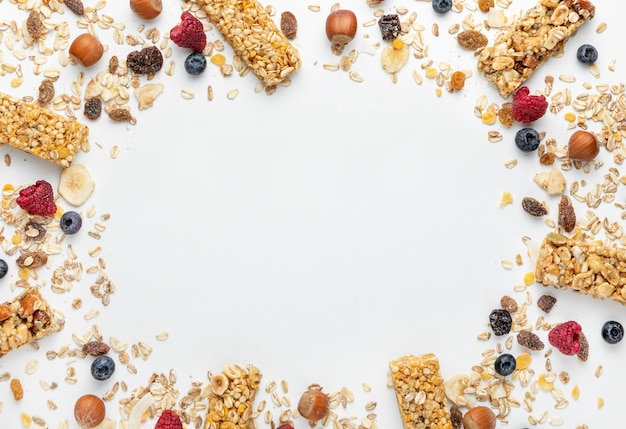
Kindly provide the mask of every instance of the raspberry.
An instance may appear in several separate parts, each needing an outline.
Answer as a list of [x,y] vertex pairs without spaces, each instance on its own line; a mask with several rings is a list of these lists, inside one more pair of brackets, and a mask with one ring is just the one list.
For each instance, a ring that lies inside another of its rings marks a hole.
[[528,87],[524,86],[519,88],[515,94],[513,100],[513,115],[516,121],[522,123],[528,123],[533,122],[541,118],[545,114],[548,107],[548,103],[543,95],[530,95],[530,91]]
[[190,12],[186,11],[181,16],[181,23],[172,28],[170,32],[170,38],[177,46],[184,48],[190,48],[200,53],[206,45],[206,35],[202,23],[193,15]]
[[582,328],[576,321],[570,321],[563,323],[556,326],[550,330],[548,337],[550,344],[555,347],[561,352],[566,355],[575,355],[579,353],[581,346],[580,337],[582,333]]
[[46,180],[38,180],[35,184],[25,188],[20,191],[16,201],[17,204],[28,213],[32,215],[51,216],[56,213],[57,209],[54,199],[52,186]]
[[169,409],[164,411],[159,418],[156,424],[155,429],[183,429],[182,423],[180,418],[173,410]]

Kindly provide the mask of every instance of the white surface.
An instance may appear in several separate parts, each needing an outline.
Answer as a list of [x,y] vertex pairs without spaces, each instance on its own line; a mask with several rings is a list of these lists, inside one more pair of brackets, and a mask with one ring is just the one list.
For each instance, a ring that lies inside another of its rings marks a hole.
[[[89,278],[76,285],[72,292],[62,296],[46,291],[47,298],[68,315],[65,331],[41,342],[39,351],[23,349],[0,360],[0,370],[23,380],[26,398],[16,405],[6,383],[0,383],[1,427],[20,427],[20,412],[43,417],[51,429],[70,418],[75,398],[86,392],[105,393],[115,381],[125,380],[130,389],[145,385],[151,372],[178,371],[180,392],[187,392],[191,378],[205,380],[207,371],[219,371],[226,363],[257,364],[265,380],[288,380],[293,405],[309,383],[320,383],[328,393],[346,386],[355,393],[357,402],[338,412],[343,416],[365,417],[364,403],[376,400],[380,428],[400,428],[394,393],[386,387],[387,362],[403,354],[437,353],[444,378],[481,362],[481,352],[497,341],[478,342],[475,335],[487,329],[487,316],[505,293],[522,302],[526,296],[512,291],[532,264],[505,271],[499,262],[526,252],[522,236],[540,240],[550,229],[540,220],[530,218],[518,205],[525,195],[548,201],[554,219],[558,198],[545,195],[531,179],[541,168],[535,154],[523,155],[513,144],[514,127],[486,126],[472,113],[476,99],[483,94],[498,105],[504,101],[476,72],[474,55],[459,48],[447,29],[470,12],[435,16],[428,2],[385,1],[385,12],[402,5],[419,14],[435,65],[444,60],[454,69],[474,70],[463,91],[436,97],[433,79],[417,86],[410,73],[423,63],[412,57],[394,85],[379,64],[379,55],[361,54],[352,68],[364,77],[364,83],[352,82],[345,71],[324,71],[321,64],[336,61],[323,32],[325,18],[333,2],[320,2],[321,13],[310,12],[307,2],[272,1],[278,13],[290,9],[299,19],[298,47],[304,64],[288,88],[281,88],[272,96],[254,92],[255,76],[223,78],[214,65],[197,78],[183,72],[184,50],[172,45],[178,69],[172,78],[161,71],[154,80],[165,83],[165,91],[150,110],[136,112],[137,125],[116,124],[105,118],[90,123],[92,150],[76,160],[87,165],[98,185],[83,211],[93,204],[98,212],[79,235],[66,239],[77,247],[86,267],[94,263],[86,251],[101,244],[108,274],[118,287],[108,308],[89,295]],[[572,381],[561,388],[569,399],[572,386],[579,384],[582,396],[565,409],[555,411],[550,393],[538,392],[532,416],[564,417],[566,427],[607,428],[621,419],[624,344],[608,347],[599,336],[600,325],[611,318],[626,323],[622,306],[534,286],[528,288],[535,300],[545,291],[558,297],[557,307],[546,319],[553,322],[574,319],[581,323],[592,346],[589,361],[583,364],[554,352],[550,359],[556,372],[569,371]],[[576,74],[579,82],[568,85],[574,94],[582,92],[582,81],[618,83],[624,56],[620,23],[626,7],[621,2],[596,1],[597,15],[567,46],[565,58],[553,59],[528,82],[533,91],[544,89],[544,75]],[[149,360],[133,359],[139,374],[131,375],[121,365],[111,382],[97,384],[89,374],[89,361],[46,360],[45,352],[73,342],[71,335],[86,333],[97,322],[106,338],[114,336],[131,343],[146,341],[155,348]],[[18,185],[46,179],[56,187],[59,172],[56,167],[2,146],[0,154],[11,154],[12,166],[0,165],[0,182]],[[585,41],[599,47],[601,78],[597,80],[575,60],[575,49]],[[564,144],[569,135],[562,114],[547,114],[535,126]],[[24,83],[17,89],[10,88],[10,74],[0,78],[0,90],[18,95],[36,94],[41,77],[32,76],[25,63]],[[180,3],[168,0],[155,24],[164,33],[179,21]],[[110,4],[102,11],[127,24],[127,33],[134,33],[139,22],[124,5]],[[104,68],[110,53],[123,57],[134,48],[112,44],[111,31],[98,30],[110,47],[103,62],[85,71],[88,77]],[[99,243],[85,234],[102,213],[112,214]],[[22,20],[27,16],[7,0],[0,3],[0,20]],[[82,69],[76,66],[64,69],[56,92],[70,92],[69,84]],[[528,413],[519,407],[510,413],[508,428],[528,426]],[[347,49],[359,49],[363,36],[380,37],[377,26],[359,27],[357,37]],[[363,23],[373,17],[364,0],[348,4]],[[585,177],[589,183],[600,183],[612,160],[603,152],[604,168]],[[9,299],[16,267],[0,284],[2,299]],[[63,381],[68,366],[75,367],[79,383],[70,386]],[[538,374],[545,371],[543,353],[534,353],[533,369]],[[515,0],[507,15],[529,8],[534,2]],[[503,191],[513,192],[514,204],[501,209],[499,203]],[[500,130],[506,137],[499,143],[487,142],[488,130]],[[108,408],[108,417],[117,418],[116,401],[128,395],[120,391]],[[35,375],[23,374],[29,360],[39,360],[40,368]],[[100,316],[88,322],[82,316],[91,308],[100,309]],[[43,391],[40,380],[59,383],[56,391]],[[84,299],[83,309],[73,310],[69,304],[76,296]],[[196,99],[182,100],[180,89],[195,90]],[[607,204],[607,216],[618,221],[620,211]],[[208,83],[215,89],[215,99],[209,103],[205,96]],[[155,335],[166,330],[171,336],[166,342],[155,341]],[[225,99],[227,90],[241,89],[235,101]],[[609,30],[599,35],[593,30],[604,20]],[[519,165],[509,171],[503,163],[517,157]],[[539,314],[533,302],[528,316],[532,324]],[[121,148],[116,160],[108,155],[113,144]],[[441,35],[436,39],[429,30],[438,21]],[[617,72],[608,72],[609,59],[616,58]],[[58,403],[58,411],[47,410],[48,398]],[[522,401],[525,390],[517,386],[513,396]],[[581,172],[568,172],[568,181],[584,177]],[[5,46],[4,61],[17,62]],[[597,365],[604,365],[604,375],[594,378]],[[369,394],[362,391],[363,381],[374,387]],[[607,401],[603,409],[597,410],[597,397]],[[209,40],[221,39],[214,30],[207,33]],[[585,207],[577,203],[577,215],[584,216]],[[567,85],[556,80],[555,91]],[[295,427],[307,427],[300,418]],[[476,23],[485,17],[477,11]]]

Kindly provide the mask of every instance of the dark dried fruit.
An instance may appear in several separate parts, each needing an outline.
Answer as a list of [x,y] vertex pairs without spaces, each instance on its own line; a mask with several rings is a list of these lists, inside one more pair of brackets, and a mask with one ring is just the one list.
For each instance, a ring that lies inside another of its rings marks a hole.
[[84,107],[84,116],[91,120],[96,120],[101,116],[102,108],[102,101],[98,98],[90,98],[85,102]]
[[83,345],[82,350],[85,354],[95,357],[107,354],[110,349],[109,345],[101,341],[94,340],[87,343]]
[[32,317],[33,325],[31,325],[30,330],[33,335],[35,335],[42,329],[46,328],[50,323],[50,315],[42,310],[38,309],[33,312]]
[[42,35],[43,30],[43,26],[41,17],[38,11],[32,9],[26,21],[26,26],[28,33],[33,40],[39,40]]
[[132,118],[132,116],[129,110],[124,108],[115,108],[108,112],[108,114],[109,118],[115,121],[120,122],[130,121]]
[[400,35],[401,31],[400,20],[398,14],[388,14],[383,16],[379,19],[378,23],[381,33],[383,40],[391,40],[395,39]]
[[163,62],[163,55],[157,46],[151,46],[142,49],[139,51],[134,51],[128,54],[126,63],[128,68],[135,74],[152,74],[157,72],[162,68]]
[[548,295],[543,295],[538,299],[537,303],[538,307],[546,313],[548,313],[551,311],[557,300],[555,297]]
[[456,404],[452,404],[450,408],[450,417],[451,425],[453,429],[460,429],[462,428],[463,420],[463,413],[460,409]]
[[575,228],[576,224],[576,214],[570,199],[567,196],[563,195],[560,200],[558,207],[558,225],[562,228],[567,232],[571,232]]
[[108,65],[108,67],[109,73],[113,74],[116,73],[117,69],[119,65],[119,60],[117,56],[113,55],[110,59]]
[[509,312],[503,309],[495,309],[489,314],[489,319],[490,325],[494,333],[494,335],[499,336],[504,335],[509,333],[512,325],[512,318]]
[[459,45],[463,48],[470,50],[476,50],[485,47],[488,43],[488,39],[485,35],[478,31],[474,30],[467,30],[462,32],[457,35],[457,41]]
[[64,3],[69,10],[75,14],[81,16],[84,14],[84,8],[83,4],[81,0],[64,0]]
[[508,127],[512,126],[515,122],[515,119],[513,115],[513,106],[511,102],[507,102],[502,105],[498,111],[498,118],[501,124]]
[[586,362],[588,358],[589,354],[589,343],[584,333],[580,332],[578,336],[580,346],[580,350],[577,354],[578,359],[582,362]]
[[40,224],[35,222],[29,221],[25,226],[24,230],[24,234],[27,240],[30,240],[36,242],[41,242],[45,238],[47,230],[44,226]]
[[42,252],[36,251],[38,252],[28,252],[21,255],[16,259],[16,263],[19,267],[24,268],[37,268],[42,266],[46,264],[48,259],[47,255]]
[[528,349],[535,351],[542,350],[545,346],[539,337],[539,336],[534,333],[526,331],[520,331],[517,336],[517,341],[519,345]]
[[514,313],[518,311],[518,305],[517,303],[512,297],[508,296],[503,296],[500,301],[502,308],[510,313]]
[[288,11],[286,11],[281,14],[280,28],[286,38],[292,40],[296,38],[297,34],[297,20],[294,14]]
[[45,105],[49,103],[53,100],[55,93],[54,85],[52,79],[44,79],[40,85],[38,89],[38,102],[43,105]]
[[544,216],[548,214],[546,207],[542,203],[535,199],[531,197],[524,197],[521,203],[523,210],[532,216],[536,217],[540,217]]

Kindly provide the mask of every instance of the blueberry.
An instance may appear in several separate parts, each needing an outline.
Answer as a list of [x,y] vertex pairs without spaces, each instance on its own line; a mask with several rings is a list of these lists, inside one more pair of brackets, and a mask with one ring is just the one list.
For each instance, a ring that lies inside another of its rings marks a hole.
[[72,211],[66,211],[62,216],[60,221],[60,225],[61,229],[64,233],[69,235],[77,233],[80,229],[82,225],[82,219],[79,213]]
[[602,336],[605,341],[610,344],[614,344],[619,342],[623,339],[624,333],[624,329],[622,324],[616,321],[608,321],[603,324],[602,329]]
[[597,49],[593,46],[589,44],[583,44],[578,48],[577,53],[577,59],[581,62],[585,64],[593,64],[597,61],[598,57],[598,53]]
[[531,152],[537,149],[540,143],[540,135],[535,129],[531,128],[523,128],[518,130],[515,136],[515,144],[521,151],[526,152]]
[[207,65],[207,61],[205,57],[202,53],[198,52],[192,52],[185,60],[184,65],[185,69],[189,74],[194,75],[198,75],[204,72]]
[[499,355],[495,361],[494,366],[495,371],[500,375],[505,376],[512,374],[516,368],[516,361],[514,356],[508,353],[504,353]]
[[448,12],[452,7],[452,0],[432,0],[432,4],[433,10],[437,13],[442,14]]
[[106,380],[111,377],[115,370],[115,364],[114,360],[110,357],[106,355],[103,355],[98,357],[92,362],[91,369],[92,376],[97,380]]
[[7,274],[8,270],[8,265],[6,261],[2,259],[0,259],[0,279],[2,278]]

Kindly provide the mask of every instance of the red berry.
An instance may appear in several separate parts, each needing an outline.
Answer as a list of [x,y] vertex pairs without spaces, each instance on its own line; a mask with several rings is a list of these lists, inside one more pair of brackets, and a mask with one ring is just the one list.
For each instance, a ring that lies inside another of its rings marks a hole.
[[55,214],[57,209],[54,199],[52,186],[46,180],[39,180],[33,185],[27,187],[21,190],[16,200],[17,204],[28,213],[32,215],[47,216],[51,216]]
[[197,18],[186,10],[181,16],[181,23],[172,28],[170,32],[170,38],[177,46],[184,48],[190,48],[197,52],[201,52],[206,47],[206,35],[204,31],[203,25],[198,18]]
[[564,323],[563,323],[556,326],[550,330],[548,337],[550,344],[555,347],[561,352],[566,355],[575,355],[579,353],[581,347],[580,340],[580,336],[582,332],[582,328],[576,321],[569,321]]
[[513,115],[516,121],[522,123],[528,123],[533,122],[541,118],[546,112],[548,107],[548,103],[543,95],[530,95],[530,91],[528,87],[524,86],[518,89],[513,98]]
[[156,424],[155,429],[183,429],[182,421],[178,415],[173,410],[169,409],[163,412],[159,418]]

